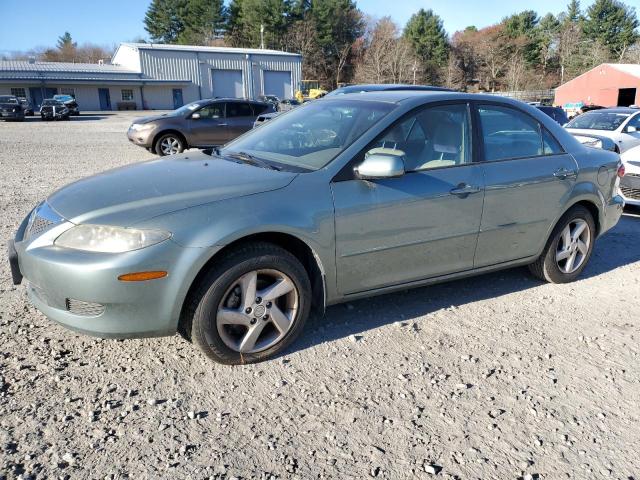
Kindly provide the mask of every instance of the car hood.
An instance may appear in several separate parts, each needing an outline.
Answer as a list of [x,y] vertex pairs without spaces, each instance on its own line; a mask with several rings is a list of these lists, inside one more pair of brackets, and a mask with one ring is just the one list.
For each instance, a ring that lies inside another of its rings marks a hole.
[[14,108],[12,107],[16,107],[20,106],[14,103],[8,103],[0,102],[0,108],[10,108],[8,107]]
[[565,127],[567,131],[573,135],[588,135],[586,136],[592,135],[601,136],[605,137],[612,138],[616,136],[618,132],[615,130],[611,131],[611,130],[581,129],[573,128],[569,128]]
[[60,215],[73,223],[87,223],[129,226],[156,216],[207,203],[279,189],[288,185],[295,177],[296,173],[273,170],[234,162],[200,152],[171,156],[108,171],[73,183],[52,194],[46,201]]
[[141,117],[135,118],[132,123],[133,124],[144,124],[163,119],[165,119],[171,115],[165,114],[161,115],[156,115]]

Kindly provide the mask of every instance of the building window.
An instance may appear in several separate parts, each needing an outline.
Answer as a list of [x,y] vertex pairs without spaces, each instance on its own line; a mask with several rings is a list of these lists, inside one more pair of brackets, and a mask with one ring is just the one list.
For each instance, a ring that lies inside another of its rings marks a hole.
[[123,89],[121,90],[122,96],[122,100],[125,101],[133,101],[134,99],[133,90],[131,89]]
[[60,93],[64,95],[69,95],[75,98],[75,89],[73,88],[60,88]]
[[26,98],[26,93],[25,88],[11,88],[11,95],[21,98]]

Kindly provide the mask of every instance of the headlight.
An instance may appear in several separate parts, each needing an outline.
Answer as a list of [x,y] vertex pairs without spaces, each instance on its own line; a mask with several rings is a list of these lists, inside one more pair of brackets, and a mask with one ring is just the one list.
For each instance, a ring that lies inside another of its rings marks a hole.
[[55,244],[62,247],[94,252],[111,253],[119,253],[131,251],[154,245],[170,238],[171,234],[167,232],[154,230],[145,230],[86,224],[76,226],[64,232],[55,240]]
[[154,125],[149,123],[145,124],[135,124],[135,123],[130,126],[130,130],[136,131],[140,131],[144,130],[151,129],[155,126]]

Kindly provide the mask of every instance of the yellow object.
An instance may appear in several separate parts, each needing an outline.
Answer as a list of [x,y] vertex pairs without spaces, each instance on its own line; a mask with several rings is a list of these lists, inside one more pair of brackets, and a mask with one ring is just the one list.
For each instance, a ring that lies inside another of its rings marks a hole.
[[317,80],[302,80],[300,85],[300,89],[296,93],[296,99],[301,102],[316,99],[322,97],[328,93],[328,91],[320,88],[320,82]]
[[130,282],[135,281],[145,281],[155,279],[163,278],[167,276],[169,272],[163,271],[148,271],[146,272],[139,272],[124,274],[119,276],[117,280]]

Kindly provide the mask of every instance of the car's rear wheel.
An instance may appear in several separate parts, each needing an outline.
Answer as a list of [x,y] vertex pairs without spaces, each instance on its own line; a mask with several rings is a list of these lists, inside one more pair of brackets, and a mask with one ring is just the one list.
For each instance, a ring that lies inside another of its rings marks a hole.
[[584,206],[575,206],[562,217],[554,229],[540,257],[534,263],[529,266],[531,272],[540,279],[553,283],[566,283],[575,280],[582,272],[590,259],[595,241],[596,231],[595,223],[592,214]]
[[210,358],[222,364],[242,364],[258,362],[272,357],[288,346],[302,330],[310,311],[311,301],[311,285],[305,269],[295,256],[278,246],[266,243],[255,243],[246,245],[225,255],[224,260],[211,269],[200,281],[186,304],[181,328],[204,352]]
[[156,144],[156,152],[159,156],[163,156],[176,154],[180,153],[184,151],[185,145],[183,139],[178,135],[171,133],[162,135],[157,141]]

